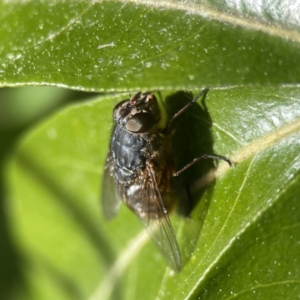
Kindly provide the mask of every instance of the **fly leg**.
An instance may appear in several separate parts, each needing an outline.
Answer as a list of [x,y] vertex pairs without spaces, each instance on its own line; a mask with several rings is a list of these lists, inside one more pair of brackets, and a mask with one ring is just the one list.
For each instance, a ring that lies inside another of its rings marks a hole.
[[203,97],[205,97],[209,89],[207,88],[205,88],[198,94],[189,102],[181,109],[175,114],[173,116],[168,122],[166,127],[164,131],[168,133],[174,120],[187,110],[189,108],[203,95]]
[[177,176],[181,173],[189,168],[202,159],[215,159],[222,160],[228,163],[230,167],[232,166],[232,162],[227,158],[219,155],[212,155],[204,154],[196,158],[181,169],[173,173],[173,176]]

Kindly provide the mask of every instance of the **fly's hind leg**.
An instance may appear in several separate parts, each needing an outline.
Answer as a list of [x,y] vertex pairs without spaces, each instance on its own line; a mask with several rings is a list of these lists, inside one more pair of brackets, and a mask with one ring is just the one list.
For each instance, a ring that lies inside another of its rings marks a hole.
[[230,167],[232,166],[232,162],[227,158],[219,155],[212,155],[204,154],[196,158],[181,169],[173,173],[173,176],[178,176],[178,175],[192,166],[202,159],[213,159],[222,160],[228,163]]

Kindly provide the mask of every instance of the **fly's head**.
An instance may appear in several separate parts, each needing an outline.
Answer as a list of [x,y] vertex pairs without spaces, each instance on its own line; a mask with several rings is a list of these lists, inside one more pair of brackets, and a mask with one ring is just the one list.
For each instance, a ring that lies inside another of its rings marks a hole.
[[155,96],[151,93],[144,93],[138,92],[130,99],[125,100],[119,103],[115,108],[113,114],[114,121],[122,126],[127,130],[133,133],[146,133],[151,131],[155,129],[160,120],[160,112],[157,100]]

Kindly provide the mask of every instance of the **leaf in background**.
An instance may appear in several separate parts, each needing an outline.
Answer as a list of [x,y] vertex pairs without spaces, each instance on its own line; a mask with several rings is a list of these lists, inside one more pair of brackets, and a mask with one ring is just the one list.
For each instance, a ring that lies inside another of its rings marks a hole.
[[[40,117],[48,113],[62,103],[66,99],[68,94],[70,94],[70,90],[63,89],[59,89],[55,87],[36,87],[29,86],[17,89],[12,89],[6,88],[1,90],[0,93],[1,108],[0,113],[0,132],[11,129],[17,128],[21,128]],[[74,97],[74,91],[72,96]]]
[[145,1],[105,1],[41,2],[33,1],[19,2],[1,2],[0,7],[0,37],[0,58],[1,62],[0,81],[2,86],[12,86],[40,84],[58,85],[83,90],[103,91],[146,90],[174,88],[192,88],[197,89],[201,86],[207,86],[249,84],[274,84],[299,82],[300,74],[298,65],[300,60],[299,42],[300,38],[298,17],[300,13],[299,1],[285,1],[284,6],[277,2],[271,3],[259,2],[254,5],[252,1],[229,1],[222,3],[218,1],[199,1],[199,4],[194,1],[161,1],[151,5]]
[[[206,101],[213,123],[214,149],[216,153],[227,155],[238,164],[232,169],[220,163],[216,173],[216,181],[212,182],[196,205],[190,219],[173,214],[172,220],[183,255],[185,266],[179,274],[175,274],[167,268],[159,252],[149,242],[143,247],[146,241],[137,218],[123,206],[118,216],[111,222],[104,222],[100,209],[99,189],[111,126],[111,112],[115,103],[128,96],[105,96],[97,100],[67,108],[38,126],[25,137],[8,167],[8,174],[12,203],[10,210],[10,222],[15,240],[25,257],[24,271],[29,293],[28,299],[169,299],[230,299],[234,297],[244,299],[266,299],[282,295],[280,299],[295,298],[299,296],[299,200],[299,133],[300,125],[299,87],[270,88],[239,88],[209,91]],[[182,147],[187,149],[195,146],[186,142],[188,136],[180,136]],[[197,119],[197,105],[189,113]],[[201,183],[200,179],[191,185],[195,189]],[[201,135],[201,131],[194,138],[195,143]],[[207,173],[202,179],[212,180]],[[179,123],[185,128],[184,117]],[[197,167],[201,169],[203,164],[199,163]],[[164,99],[169,93],[163,93]],[[204,212],[203,206],[209,207]]]

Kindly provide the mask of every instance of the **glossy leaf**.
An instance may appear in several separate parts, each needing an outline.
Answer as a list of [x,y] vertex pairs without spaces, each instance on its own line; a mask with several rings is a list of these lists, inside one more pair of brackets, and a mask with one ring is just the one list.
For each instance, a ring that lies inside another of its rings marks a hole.
[[[299,90],[296,86],[282,88],[232,88],[209,91],[206,101],[213,122],[214,152],[229,156],[236,166],[230,169],[226,164],[220,163],[216,172],[216,181],[209,172],[191,184],[193,192],[205,181],[210,183],[197,203],[190,218],[172,214],[172,220],[183,255],[184,269],[176,275],[166,265],[160,254],[147,239],[136,217],[123,206],[118,216],[110,222],[105,222],[100,210],[100,185],[111,126],[111,112],[115,103],[125,97],[120,95],[107,97],[68,108],[39,125],[24,138],[8,169],[11,191],[11,222],[16,242],[26,255],[28,261],[24,270],[30,289],[30,299],[67,299],[196,299],[229,299],[233,298],[250,299],[255,295],[259,299],[290,295],[291,300],[299,295],[298,271],[299,248],[299,143],[300,121]],[[204,129],[192,135],[177,136],[181,143],[181,147],[173,151],[188,153],[194,147],[193,151],[200,151],[196,141],[204,134]],[[177,127],[191,132],[184,122],[193,119],[203,127],[210,119],[199,120],[200,106],[196,106],[178,122]],[[166,99],[173,92],[166,92],[161,95]],[[193,171],[204,168],[200,162]]]
[[153,3],[146,1],[84,1],[60,2],[51,1],[1,2],[0,7],[1,35],[0,48],[1,71],[0,76],[1,86],[13,86],[39,84],[57,85],[82,90],[104,91],[179,88],[192,88],[197,89],[201,86],[216,86],[221,85],[299,83],[300,75],[298,64],[300,60],[299,42],[300,38],[298,17],[300,13],[300,2],[291,1],[277,2],[229,1],[222,3],[218,1],[157,1]]

